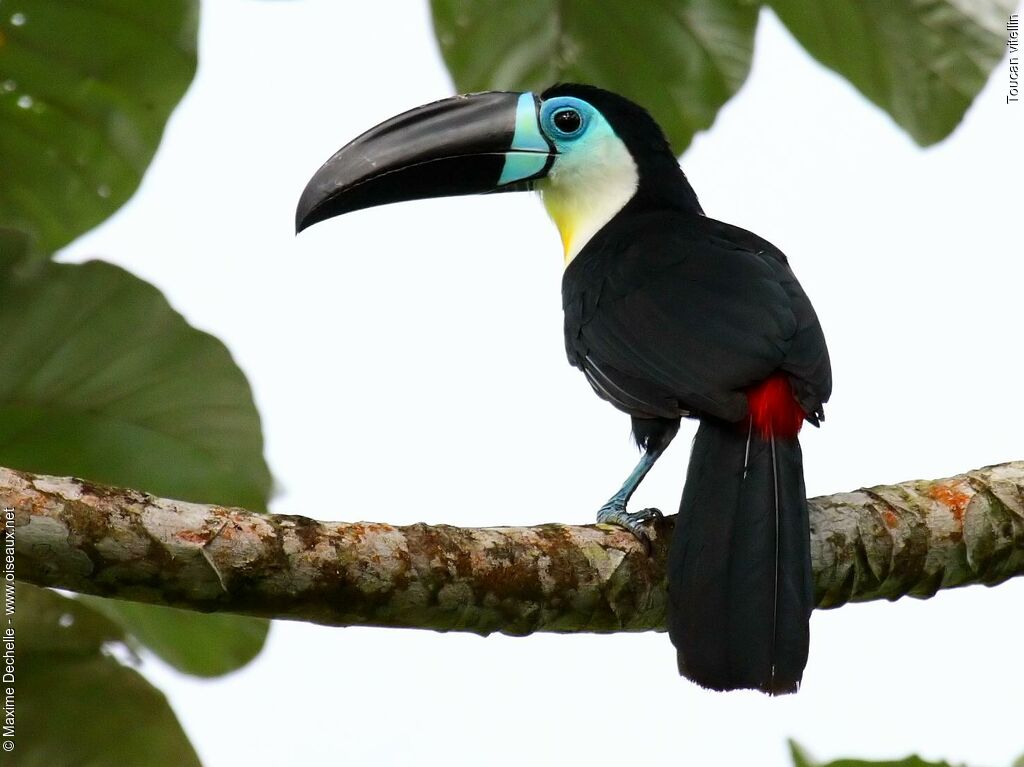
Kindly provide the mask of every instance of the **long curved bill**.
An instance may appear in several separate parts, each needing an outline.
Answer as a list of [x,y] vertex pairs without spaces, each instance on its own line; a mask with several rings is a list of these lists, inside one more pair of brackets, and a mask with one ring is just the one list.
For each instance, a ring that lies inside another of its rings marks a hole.
[[332,156],[309,181],[300,198],[296,213],[296,232],[328,218],[364,208],[414,199],[525,189],[549,171],[556,151],[539,129],[538,100],[532,93],[487,92],[449,98],[422,106],[392,118],[362,134]]

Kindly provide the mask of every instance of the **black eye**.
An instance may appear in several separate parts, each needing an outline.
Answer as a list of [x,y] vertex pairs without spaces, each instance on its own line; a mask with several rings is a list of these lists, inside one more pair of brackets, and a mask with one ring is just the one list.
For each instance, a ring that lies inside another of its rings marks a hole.
[[557,129],[563,133],[568,134],[572,134],[579,130],[582,125],[582,118],[579,112],[574,109],[567,108],[557,111],[552,118],[554,124]]

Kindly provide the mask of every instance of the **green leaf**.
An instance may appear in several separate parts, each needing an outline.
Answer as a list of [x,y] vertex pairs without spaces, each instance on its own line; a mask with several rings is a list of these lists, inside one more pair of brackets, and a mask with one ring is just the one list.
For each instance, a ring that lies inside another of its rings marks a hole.
[[853,759],[842,759],[824,764],[811,759],[803,749],[795,741],[790,740],[789,745],[794,767],[953,767],[947,762],[932,762],[924,760],[916,756],[912,756],[897,760],[872,761]]
[[181,671],[198,676],[216,676],[236,670],[251,661],[262,649],[270,623],[262,619],[223,614],[203,615],[177,609],[95,597],[80,597],[80,599],[126,628],[133,636],[169,664]]
[[134,193],[158,145],[168,117],[185,92],[196,71],[198,0],[163,0],[158,3],[140,3],[135,0],[20,0],[4,4],[0,24],[0,187],[0,227],[18,228],[31,236],[35,253],[49,254],[109,217]]
[[0,272],[10,270],[18,267],[31,259],[32,255],[32,241],[28,234],[19,230],[0,226]]
[[[260,423],[246,379],[220,341],[189,326],[156,289],[119,268],[101,262],[73,265],[41,263],[30,270],[0,272],[0,388],[0,465],[53,474],[68,474],[188,500],[265,509],[272,480],[263,458]],[[232,671],[252,658],[261,648],[269,626],[268,621],[229,615],[210,616],[124,603],[106,611],[157,654],[182,671],[206,676]]]
[[263,457],[260,422],[246,379],[220,341],[189,326],[154,287],[111,264],[92,262],[80,265],[44,263],[28,275],[0,274],[0,410],[0,465],[53,474],[67,474],[187,500],[264,509],[272,481]]
[[796,741],[790,739],[788,743],[794,767],[819,767]]
[[586,82],[621,93],[647,108],[661,124],[677,153],[683,152],[696,132],[711,126],[720,107],[740,88],[749,71],[758,12],[757,4],[733,0],[636,0],[630,3],[599,3],[588,0],[539,0],[515,3],[498,0],[432,0],[434,24],[442,55],[459,91],[500,90],[540,90],[558,81]]
[[79,602],[50,591],[18,583],[14,628],[16,633],[17,658],[15,688],[17,724],[14,756],[21,767],[49,767],[60,764],[129,765],[136,767],[163,767],[170,764],[186,767],[198,767],[199,761],[165,697],[134,670],[120,664],[106,650],[125,641],[120,627]]
[[847,0],[766,0],[797,39],[818,61],[842,75],[868,98],[884,110],[923,147],[940,141],[952,132],[1004,53],[1008,15],[1014,8],[1013,0],[981,0],[969,3],[946,0],[914,0],[910,2]]

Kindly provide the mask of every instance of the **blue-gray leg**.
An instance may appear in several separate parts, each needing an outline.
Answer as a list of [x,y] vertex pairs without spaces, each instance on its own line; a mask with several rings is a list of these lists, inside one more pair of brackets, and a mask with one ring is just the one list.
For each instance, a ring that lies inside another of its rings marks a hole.
[[613,524],[626,528],[649,550],[650,542],[642,527],[643,523],[662,516],[658,509],[650,508],[631,513],[627,511],[627,503],[641,482],[664,451],[664,446],[645,450],[639,462],[619,490],[602,506],[597,515],[597,522],[603,524]]

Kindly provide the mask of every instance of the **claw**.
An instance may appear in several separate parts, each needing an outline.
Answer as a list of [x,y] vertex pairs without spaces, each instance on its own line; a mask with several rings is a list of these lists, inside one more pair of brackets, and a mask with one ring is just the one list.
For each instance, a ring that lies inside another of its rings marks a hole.
[[662,512],[655,508],[646,508],[637,512],[627,512],[625,506],[614,503],[609,503],[602,507],[597,514],[597,523],[615,525],[624,528],[633,534],[643,546],[647,554],[651,553],[652,544],[649,536],[643,528],[644,523],[664,517]]

